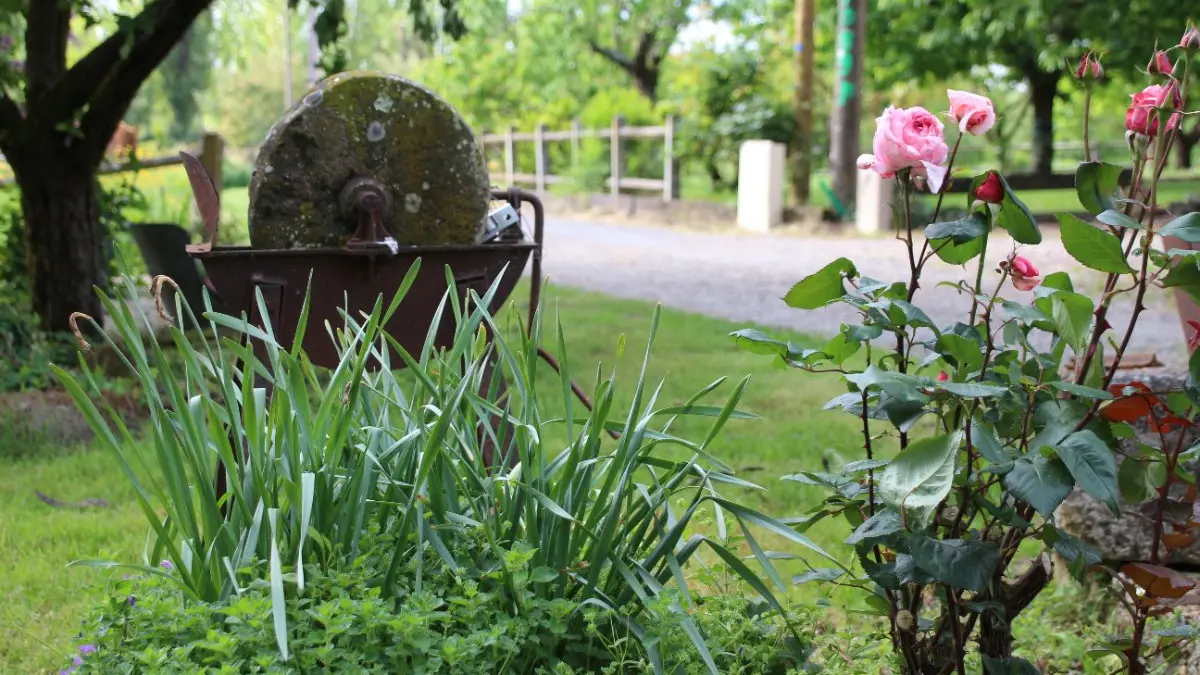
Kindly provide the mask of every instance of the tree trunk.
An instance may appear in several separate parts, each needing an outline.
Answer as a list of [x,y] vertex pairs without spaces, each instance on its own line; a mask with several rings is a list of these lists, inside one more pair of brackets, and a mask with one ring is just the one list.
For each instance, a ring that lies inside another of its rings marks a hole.
[[1192,153],[1194,148],[1200,140],[1200,123],[1197,124],[1190,132],[1181,133],[1176,136],[1177,140],[1177,147],[1175,151],[1177,159],[1178,168],[1185,169],[1191,169],[1193,165]]
[[657,88],[659,77],[659,72],[657,68],[653,68],[641,66],[630,70],[629,72],[634,82],[637,89],[641,93],[653,104],[657,103]]
[[1033,162],[1035,176],[1048,177],[1053,173],[1054,139],[1054,122],[1053,115],[1058,83],[1061,76],[1059,70],[1052,73],[1039,72],[1027,74],[1030,88],[1030,97],[1034,112],[1033,129]]
[[705,168],[709,176],[711,185],[714,189],[718,189],[724,186],[724,180],[716,160],[715,153],[708,156],[705,160]]
[[42,328],[51,331],[70,331],[70,315],[75,311],[88,314],[100,322],[104,311],[93,287],[107,285],[107,272],[102,251],[96,179],[93,172],[75,167],[62,166],[48,155],[32,160],[38,163],[35,167],[14,165],[21,193],[32,306],[42,321]]

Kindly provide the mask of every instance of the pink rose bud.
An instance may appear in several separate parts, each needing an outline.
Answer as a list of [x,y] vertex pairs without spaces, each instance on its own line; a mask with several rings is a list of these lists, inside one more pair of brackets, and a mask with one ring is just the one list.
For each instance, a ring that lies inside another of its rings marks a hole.
[[1179,46],[1190,53],[1200,49],[1200,30],[1189,20],[1187,29],[1181,39]]
[[[1140,92],[1131,96],[1132,102],[1127,111],[1126,120],[1126,128],[1134,133],[1149,137],[1155,137],[1158,132],[1159,122],[1157,112],[1159,108],[1177,110],[1183,103],[1176,83],[1171,81],[1164,85],[1150,85]],[[1181,115],[1175,111],[1168,120],[1168,130],[1178,126]]]
[[1074,74],[1077,79],[1085,81],[1091,81],[1103,79],[1104,71],[1097,56],[1093,52],[1089,51],[1083,55],[1077,68]]
[[1157,75],[1172,76],[1174,69],[1170,59],[1166,52],[1160,50],[1155,53],[1147,67],[1148,74]]
[[1012,278],[1014,287],[1018,290],[1025,291],[1029,291],[1036,287],[1040,282],[1039,276],[1040,272],[1033,263],[1023,256],[1015,255],[1009,261],[1009,273]]
[[1005,190],[998,174],[994,171],[989,171],[985,179],[975,190],[974,197],[983,202],[991,204],[1000,204],[1004,201],[1005,195]]
[[959,125],[960,132],[977,136],[985,134],[995,124],[996,116],[992,101],[986,97],[968,92],[952,90],[947,90],[950,103],[950,117],[953,122]]
[[874,171],[885,178],[893,176],[900,171],[908,169],[913,176],[924,176],[935,193],[941,189],[947,171],[943,165],[950,151],[943,137],[943,126],[934,115],[919,107],[900,110],[890,105],[876,121],[877,126],[873,141],[873,155],[861,155],[855,164],[861,169]]
[[948,374],[944,371],[940,371],[935,379],[939,382],[948,382],[949,378]]

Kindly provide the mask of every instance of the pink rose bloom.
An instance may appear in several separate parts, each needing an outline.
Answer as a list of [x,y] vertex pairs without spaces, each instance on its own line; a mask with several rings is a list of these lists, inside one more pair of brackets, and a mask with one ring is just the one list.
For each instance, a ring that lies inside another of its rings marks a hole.
[[[1171,81],[1165,85],[1150,85],[1141,92],[1132,95],[1132,102],[1126,114],[1126,128],[1135,133],[1150,137],[1157,136],[1159,124],[1156,109],[1168,106],[1178,108],[1182,103],[1176,83]],[[1180,121],[1181,115],[1175,111],[1168,120],[1168,130],[1177,127]]]
[[1020,255],[1014,255],[1009,262],[1009,273],[1012,278],[1014,287],[1018,290],[1023,291],[1029,291],[1036,287],[1040,282],[1040,272],[1032,262]]
[[977,136],[985,134],[994,125],[996,118],[992,101],[986,97],[967,92],[952,90],[947,90],[950,103],[950,119],[958,125],[961,132]]
[[884,177],[891,177],[901,170],[910,169],[914,176],[926,176],[931,191],[936,194],[941,190],[946,173],[944,165],[949,151],[943,137],[943,126],[936,117],[921,107],[898,109],[890,105],[876,121],[877,127],[873,142],[874,155],[862,155],[857,162],[858,169],[872,170]]

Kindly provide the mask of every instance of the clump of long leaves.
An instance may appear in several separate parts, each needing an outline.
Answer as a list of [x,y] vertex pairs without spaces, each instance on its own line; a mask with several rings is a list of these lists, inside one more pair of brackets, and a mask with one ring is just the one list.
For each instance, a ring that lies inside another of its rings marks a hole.
[[[257,581],[271,584],[277,642],[285,660],[288,654],[284,594],[305,593],[306,575],[339,568],[368,553],[386,560],[375,579],[385,598],[396,598],[398,585],[421,590],[423,562],[431,551],[450,571],[491,585],[518,610],[530,596],[568,598],[583,607],[614,611],[614,630],[641,643],[652,664],[662,667],[646,608],[668,597],[701,660],[717,672],[702,635],[691,618],[687,568],[701,563],[701,550],[782,612],[771,588],[783,589],[781,578],[751,532],[751,525],[823,554],[804,534],[720,494],[721,485],[749,486],[708,450],[728,419],[753,417],[736,409],[747,380],[737,383],[723,403],[704,403],[724,382],[720,378],[681,405],[662,405],[647,375],[658,312],[628,407],[616,408],[617,375],[596,370],[591,411],[574,400],[562,325],[553,334],[563,363],[557,386],[547,387],[538,356],[543,312],[538,308],[530,333],[498,322],[487,312],[497,288],[466,300],[448,292],[420,350],[412,354],[383,330],[417,276],[418,262],[388,305],[381,296],[370,313],[344,317],[344,328],[326,330],[339,346],[340,361],[330,370],[315,368],[301,348],[309,307],[302,310],[293,347],[280,345],[270,325],[207,311],[204,332],[190,336],[173,326],[174,373],[158,340],[142,340],[131,304],[101,296],[128,367],[140,379],[149,413],[154,462],[144,463],[128,430],[110,409],[105,416],[89,394],[90,370],[79,379],[60,369],[57,373],[93,427],[99,442],[116,458],[134,487],[152,529],[140,570],[173,578],[196,600],[223,601]],[[712,420],[702,439],[687,439],[672,433],[674,421],[687,416]],[[726,521],[736,522],[758,565],[746,564],[726,532]],[[433,337],[442,319],[455,321],[456,332],[449,348],[435,348]],[[363,551],[364,531],[375,526],[390,550]],[[715,533],[703,534],[695,516],[704,509],[715,515]],[[220,496],[213,480],[219,463],[227,474],[228,493]],[[491,444],[505,460],[485,465],[484,444]],[[414,562],[416,579],[398,579]],[[177,302],[177,316],[191,311]],[[260,295],[260,317],[268,315]]]

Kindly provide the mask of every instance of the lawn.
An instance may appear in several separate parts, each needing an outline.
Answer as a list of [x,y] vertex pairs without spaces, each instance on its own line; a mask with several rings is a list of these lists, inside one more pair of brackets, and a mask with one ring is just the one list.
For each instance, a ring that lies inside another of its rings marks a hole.
[[[82,614],[99,597],[107,572],[65,566],[74,559],[102,557],[130,561],[140,560],[146,527],[125,479],[109,456],[81,447],[71,454],[47,447],[49,458],[16,461],[0,475],[0,568],[11,571],[0,577],[0,596],[7,600],[0,609],[0,673],[42,673],[62,663],[53,650],[66,650]],[[822,455],[834,448],[850,453],[857,444],[854,420],[821,411],[821,404],[841,392],[837,380],[775,369],[769,359],[737,350],[726,335],[743,326],[674,311],[664,311],[650,371],[652,380],[667,378],[659,404],[679,403],[720,376],[731,379],[720,391],[728,392],[740,377],[752,376],[741,406],[765,419],[730,422],[714,450],[745,477],[767,488],[749,499],[750,504],[774,516],[796,515],[819,496],[814,489],[778,479],[782,475],[804,469],[819,469]],[[629,395],[648,333],[652,306],[646,303],[614,300],[595,294],[557,288],[547,296],[547,309],[560,308],[573,371],[592,374],[595,362],[617,367],[623,397]],[[84,510],[53,509],[37,499],[34,487],[65,502],[97,497],[111,502],[113,508]],[[835,522],[809,531],[814,539],[832,549],[843,535]],[[702,433],[701,427],[675,427],[683,435]],[[620,359],[616,356],[621,333],[627,344]],[[790,340],[812,343],[800,335],[786,335]],[[556,386],[547,369],[546,387]],[[776,543],[764,536],[764,547]],[[803,592],[816,593],[814,585]],[[524,287],[515,296],[523,299]]]

